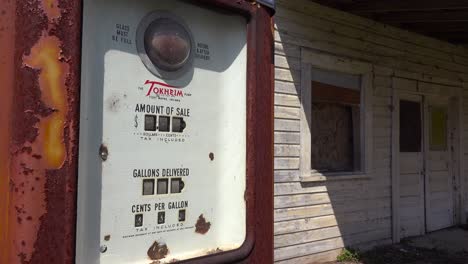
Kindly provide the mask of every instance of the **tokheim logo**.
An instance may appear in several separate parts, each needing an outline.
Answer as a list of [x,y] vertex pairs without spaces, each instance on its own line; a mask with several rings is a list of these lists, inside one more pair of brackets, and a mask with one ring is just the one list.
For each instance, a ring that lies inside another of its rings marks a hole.
[[145,85],[149,85],[149,88],[146,94],[146,96],[156,95],[159,96],[180,97],[184,97],[182,90],[178,87],[159,82],[146,80]]

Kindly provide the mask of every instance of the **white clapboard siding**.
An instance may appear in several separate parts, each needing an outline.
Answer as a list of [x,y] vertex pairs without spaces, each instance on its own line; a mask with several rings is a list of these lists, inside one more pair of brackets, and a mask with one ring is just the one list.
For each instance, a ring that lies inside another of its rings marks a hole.
[[[347,180],[343,179],[343,180],[330,181],[325,184],[321,182],[313,183],[289,182],[283,183],[275,183],[274,187],[275,195],[286,195],[308,193],[325,192],[342,193],[346,191],[355,192],[368,192],[370,188],[373,188],[372,191],[381,188],[385,188],[390,186],[391,180],[384,178],[376,182],[367,180]],[[366,195],[364,194],[360,193],[362,195]]]
[[284,131],[299,132],[300,130],[300,124],[299,120],[285,119],[277,119],[279,118],[275,119],[274,125],[275,131]]
[[274,143],[283,144],[299,144],[300,142],[300,134],[298,133],[279,132],[278,132],[275,132],[274,135]]
[[274,104],[277,106],[284,106],[295,107],[299,108],[300,106],[300,101],[298,96],[297,95],[283,94],[276,93],[274,99]]
[[300,118],[300,108],[295,107],[279,106],[275,106],[274,109],[274,117],[277,118],[288,119],[292,119],[299,120]]
[[290,94],[295,95],[297,96],[300,92],[300,85],[297,83],[288,82],[284,81],[275,80],[275,92],[277,93]]
[[294,245],[310,242],[329,238],[343,236],[347,236],[364,232],[380,229],[380,226],[384,225],[386,226],[390,224],[391,218],[386,218],[375,220],[362,220],[355,222],[344,223],[339,226],[335,225],[327,227],[321,227],[317,229],[308,230],[303,232],[290,233],[279,235],[274,236],[274,244],[275,248],[276,248]]
[[335,249],[327,251],[314,254],[307,255],[295,258],[288,259],[286,260],[278,261],[275,263],[284,264],[295,264],[316,263],[324,263],[336,260],[337,256],[341,253],[342,249],[338,248],[339,249]]
[[[335,23],[338,21],[331,21],[333,16],[324,16],[324,12],[317,12],[318,10],[323,11],[328,10],[313,4],[311,5],[303,0],[294,0],[290,1],[280,1],[281,4],[287,5],[290,9],[282,9],[277,13],[277,17],[284,17],[288,20],[297,24],[309,26],[319,29],[325,33],[333,33],[339,37],[343,36],[348,38],[361,40],[365,42],[375,44],[371,46],[379,46],[392,48],[407,55],[407,59],[418,59],[429,62],[436,63],[440,67],[444,66],[448,68],[452,65],[456,67],[463,73],[464,66],[467,65],[466,49],[461,50],[462,52],[453,45],[447,45],[451,49],[445,50],[441,50],[441,48],[433,45],[427,45],[427,43],[434,43],[434,40],[422,42],[417,44],[411,43],[411,39],[420,38],[420,35],[412,34],[410,38],[404,39],[395,38],[395,34],[387,34],[395,29],[391,27],[386,27],[376,32],[371,25],[377,23],[367,23],[367,27],[356,29],[356,24],[348,23],[352,21],[347,21],[347,23]],[[356,21],[355,18],[340,12],[332,11],[335,17],[341,15],[339,20],[346,19]],[[456,54],[462,57],[460,61],[464,61],[465,63],[455,63],[450,55]],[[308,12],[301,8],[297,5],[306,5],[312,12]],[[401,35],[402,30],[396,30],[397,35]],[[316,19],[319,16],[324,19]]]
[[274,149],[274,156],[277,157],[299,157],[300,155],[300,145],[289,145],[275,144]]
[[[377,198],[373,198],[372,201],[360,199],[361,200],[356,200],[346,203],[331,202],[327,204],[322,204],[299,207],[295,207],[279,209],[274,209],[274,217],[275,221],[279,221],[294,220],[304,218],[310,218],[335,214],[340,221],[344,221],[352,219],[355,217],[360,219],[364,216],[367,219],[386,217],[390,214],[390,204],[389,200],[390,196],[387,197]],[[283,223],[280,226],[288,225]]]
[[[464,86],[468,90],[468,71],[468,50],[443,42],[401,30],[318,5],[308,0],[278,0],[274,37],[275,83],[274,180],[274,203],[275,263],[315,263],[334,261],[344,246],[366,249],[392,242],[391,187],[392,97],[394,87],[409,92],[421,91],[435,94],[448,90],[449,86]],[[366,62],[371,64],[373,69],[372,100],[372,130],[373,151],[372,172],[370,177],[362,179],[333,178],[324,182],[301,182],[300,167],[301,69],[301,51],[307,49]],[[409,211],[418,209],[420,198],[411,196],[418,184],[415,177],[408,177],[401,182],[400,191],[402,208]],[[403,236],[419,233],[421,219],[408,213],[408,218],[402,219],[402,226],[413,230],[402,230]],[[436,213],[444,208],[438,201],[445,199],[444,191],[434,187],[432,201]],[[468,135],[468,91],[465,91],[463,105],[463,134]],[[463,162],[468,164],[468,136],[463,138],[464,158]],[[430,164],[431,171],[443,171],[445,165],[436,161]],[[468,166],[464,166],[464,184],[468,187]],[[468,217],[468,195],[464,194],[465,204]],[[440,221],[434,225],[443,226],[447,224]],[[408,167],[403,163],[403,171]],[[433,176],[433,181],[440,179]]]
[[[295,182],[299,182],[300,181],[300,177],[299,170],[275,170],[274,173],[274,182],[277,183]],[[275,147],[279,145],[277,144],[275,144]]]
[[[328,239],[304,243],[302,244],[279,248],[275,249],[275,260],[280,260],[292,258],[304,255],[304,253],[318,253],[334,249],[337,247],[342,247],[346,244],[350,245],[364,243],[369,241],[373,241],[373,237],[384,237],[388,238],[391,234],[390,229],[378,229],[376,230],[369,231],[361,233],[353,234],[352,233],[353,239],[346,235]],[[294,251],[289,249],[294,248]]]

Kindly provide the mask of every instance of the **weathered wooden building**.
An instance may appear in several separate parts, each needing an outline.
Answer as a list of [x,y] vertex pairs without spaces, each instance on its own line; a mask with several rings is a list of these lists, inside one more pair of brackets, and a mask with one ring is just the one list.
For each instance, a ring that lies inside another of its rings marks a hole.
[[[467,222],[468,198],[466,190],[468,175],[466,164],[468,151],[468,49],[371,20],[304,0],[279,0],[275,17],[275,196],[274,253],[276,263],[313,263],[335,259],[343,247],[365,248],[397,242],[406,237],[418,235]],[[381,4],[400,1],[375,1]]]

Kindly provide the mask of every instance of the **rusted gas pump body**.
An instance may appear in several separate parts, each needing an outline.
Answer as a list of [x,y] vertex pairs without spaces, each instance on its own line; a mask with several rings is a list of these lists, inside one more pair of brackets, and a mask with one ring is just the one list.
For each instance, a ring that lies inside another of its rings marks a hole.
[[[1,163],[0,196],[0,263],[79,263],[80,243],[87,243],[78,236],[92,221],[77,228],[80,215],[76,213],[80,198],[78,173],[79,147],[83,143],[79,141],[80,127],[80,90],[83,86],[81,80],[83,73],[81,62],[83,57],[82,40],[87,32],[82,35],[82,1],[45,1],[11,1],[4,4],[0,17],[3,26],[0,37],[2,51],[0,64],[4,96],[0,97],[1,118],[0,157]],[[245,19],[245,83],[238,86],[245,91],[245,176],[245,186],[240,189],[243,193],[244,209],[241,222],[246,236],[238,245],[228,249],[207,248],[206,252],[180,259],[185,262],[202,263],[232,263],[237,262],[260,263],[271,263],[273,251],[273,182],[272,178],[273,104],[272,10],[270,4],[251,1],[183,1],[200,8]],[[158,239],[154,238],[144,251],[148,261],[175,261],[178,259],[164,259],[156,252],[150,253]],[[216,225],[215,219],[204,219],[193,223],[193,231],[198,235],[207,231],[207,224]],[[206,47],[195,36],[193,43],[203,52],[196,54],[200,59],[207,55]],[[223,158],[216,153],[205,153],[209,162]],[[102,159],[103,151],[102,145],[95,147],[95,155]],[[110,253],[111,249],[95,248],[100,254]],[[183,199],[177,199],[176,208],[185,205]],[[112,160],[112,148],[108,148],[109,159]],[[230,228],[229,223],[217,229]],[[98,258],[95,263],[106,263]],[[196,219],[201,218],[197,211]],[[168,252],[172,248],[168,243]],[[109,237],[102,237],[104,242]],[[132,37],[129,41],[137,41]]]

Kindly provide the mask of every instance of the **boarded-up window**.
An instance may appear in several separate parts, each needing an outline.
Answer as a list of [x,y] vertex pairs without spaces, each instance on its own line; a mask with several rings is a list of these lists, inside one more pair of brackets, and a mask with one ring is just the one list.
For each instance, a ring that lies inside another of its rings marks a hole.
[[430,112],[430,150],[437,151],[443,151],[447,149],[447,109],[443,107],[431,107]]
[[311,169],[323,172],[348,172],[359,171],[361,166],[361,122],[360,118],[361,112],[361,103],[360,76],[320,70],[317,69],[313,71],[312,80],[312,105],[311,122],[310,126],[311,130]]
[[418,102],[404,100],[400,100],[400,152],[421,152],[421,147],[422,132],[421,104]]

